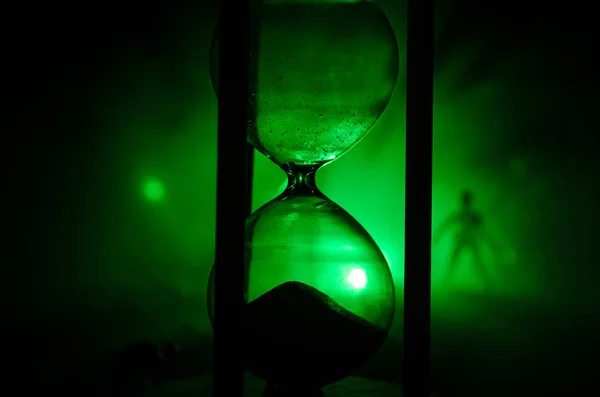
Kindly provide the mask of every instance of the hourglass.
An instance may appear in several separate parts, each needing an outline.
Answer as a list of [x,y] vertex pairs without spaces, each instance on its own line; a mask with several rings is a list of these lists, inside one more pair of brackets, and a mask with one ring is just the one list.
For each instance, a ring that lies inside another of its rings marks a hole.
[[[267,382],[266,393],[283,395],[300,390],[305,394],[318,393],[322,386],[338,381],[349,375],[376,353],[386,339],[395,311],[395,295],[393,281],[386,259],[370,235],[352,216],[322,193],[314,181],[319,168],[340,157],[368,133],[386,108],[395,86],[398,72],[398,50],[393,30],[380,8],[370,1],[264,0],[260,10],[260,32],[257,38],[259,54],[251,54],[255,61],[250,72],[254,75],[247,132],[249,142],[283,170],[288,176],[288,185],[283,193],[256,211],[247,219],[245,244],[246,300],[243,317],[244,357],[248,370]],[[214,87],[218,84],[218,34],[215,34],[211,51],[211,75]],[[213,318],[214,267],[208,288],[208,306],[211,322]]]

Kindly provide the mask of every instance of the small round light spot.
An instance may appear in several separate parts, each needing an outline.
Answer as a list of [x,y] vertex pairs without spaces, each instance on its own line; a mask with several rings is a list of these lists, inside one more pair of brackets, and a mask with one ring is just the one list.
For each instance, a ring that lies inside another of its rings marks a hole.
[[364,270],[360,269],[353,269],[349,274],[347,278],[347,280],[353,287],[357,289],[361,289],[365,287],[367,283],[367,278],[365,273]]
[[155,179],[152,179],[145,182],[143,189],[146,199],[153,202],[157,202],[163,200],[165,194],[164,187],[160,181]]

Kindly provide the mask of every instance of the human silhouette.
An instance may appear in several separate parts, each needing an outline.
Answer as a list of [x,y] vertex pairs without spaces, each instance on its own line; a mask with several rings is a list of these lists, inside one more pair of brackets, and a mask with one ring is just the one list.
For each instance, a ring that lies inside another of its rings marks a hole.
[[446,279],[451,279],[456,271],[461,255],[468,251],[471,251],[473,265],[479,273],[485,283],[489,282],[489,276],[482,260],[481,251],[483,240],[488,240],[484,232],[482,215],[473,208],[473,196],[470,191],[464,190],[460,196],[460,208],[448,216],[440,226],[433,238],[433,244],[437,243],[451,228],[454,231],[453,236],[452,246],[445,275]]

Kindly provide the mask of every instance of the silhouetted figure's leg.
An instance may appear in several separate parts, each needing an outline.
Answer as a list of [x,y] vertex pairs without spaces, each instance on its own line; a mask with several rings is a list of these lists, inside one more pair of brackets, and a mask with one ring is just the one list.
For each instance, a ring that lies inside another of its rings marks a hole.
[[473,266],[479,274],[479,276],[484,285],[486,289],[490,287],[490,283],[491,281],[489,273],[484,264],[482,257],[480,248],[478,244],[474,243],[471,247],[472,251],[472,258]]
[[448,282],[452,279],[456,271],[459,261],[461,255],[464,249],[464,244],[460,242],[456,242],[451,252],[446,271],[445,281]]

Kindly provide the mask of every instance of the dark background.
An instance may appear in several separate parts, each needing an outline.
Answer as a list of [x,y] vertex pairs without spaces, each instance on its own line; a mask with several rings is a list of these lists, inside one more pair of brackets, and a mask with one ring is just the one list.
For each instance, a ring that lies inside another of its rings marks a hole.
[[[206,63],[208,39],[216,21],[217,9],[213,3],[166,2],[160,3],[94,3],[9,6],[5,11],[2,34],[4,115],[2,142],[4,178],[4,244],[2,302],[7,360],[11,378],[31,385],[60,385],[86,371],[100,371],[107,358],[128,343],[148,339],[210,339],[208,328],[176,325],[177,312],[157,326],[161,331],[152,334],[151,315],[134,317],[129,308],[108,304],[119,300],[107,292],[101,282],[82,300],[81,295],[55,292],[77,289],[73,282],[79,277],[94,280],[93,266],[77,272],[78,276],[64,277],[65,255],[50,257],[44,246],[71,239],[72,250],[95,252],[93,239],[85,244],[73,236],[86,232],[85,217],[68,217],[71,210],[85,215],[84,207],[99,213],[115,203],[108,183],[89,184],[88,180],[113,172],[123,163],[101,160],[91,168],[87,160],[108,147],[123,144],[127,128],[113,128],[116,121],[129,111],[126,105],[108,106],[103,98],[119,98],[118,90],[128,85],[117,72],[131,67],[130,79],[145,73],[140,66],[149,63],[160,69],[160,77],[169,82],[163,89],[164,101],[175,105],[144,108],[140,113],[161,112],[161,122],[176,127],[198,103],[194,98],[206,94],[209,81],[197,83],[178,70]],[[503,331],[526,346],[533,340],[540,341],[535,354],[514,354],[501,363],[496,358],[472,363],[463,345],[480,346],[483,357],[498,324],[482,326],[474,313],[461,329],[439,333],[436,339],[449,346],[436,365],[440,386],[450,390],[499,388],[503,378],[511,388],[552,391],[593,384],[593,374],[597,372],[597,279],[600,275],[595,241],[599,199],[597,146],[597,31],[592,4],[580,2],[561,3],[456,1],[439,3],[435,72],[441,76],[455,58],[457,48],[473,48],[462,70],[444,83],[456,94],[478,85],[508,59],[517,57],[523,61],[509,71],[511,95],[502,100],[519,104],[521,111],[499,102],[501,117],[519,126],[479,153],[480,159],[501,158],[510,152],[535,154],[553,185],[542,197],[544,233],[541,255],[548,264],[545,277],[552,281],[546,289],[547,305],[491,302],[487,308],[514,326]],[[204,310],[202,299],[190,303],[167,287],[155,282],[153,290],[127,303],[132,306],[161,295],[161,305],[172,307],[187,305]],[[397,32],[399,42],[403,42],[403,3],[384,2],[383,6]],[[371,370],[385,377],[393,377],[399,352],[393,349]],[[198,45],[195,55],[182,58],[180,48]],[[101,189],[105,195],[90,206],[81,197],[92,197]],[[58,227],[40,213],[68,219]],[[72,194],[64,189],[49,199],[54,186],[69,184]],[[514,367],[535,367],[525,380]],[[485,297],[470,294],[466,301],[485,301]],[[156,144],[159,133],[153,130],[147,140]],[[178,127],[163,129],[165,134],[178,134]],[[128,291],[128,282],[121,282],[119,291]],[[114,334],[110,342],[96,335]],[[479,324],[465,331],[468,321]],[[207,349],[201,361],[210,362]],[[199,259],[211,263],[209,253]],[[145,330],[122,324],[135,323]],[[207,74],[205,65],[198,75]],[[206,117],[216,117],[206,110]]]

